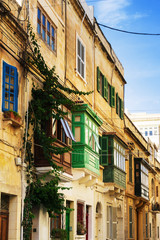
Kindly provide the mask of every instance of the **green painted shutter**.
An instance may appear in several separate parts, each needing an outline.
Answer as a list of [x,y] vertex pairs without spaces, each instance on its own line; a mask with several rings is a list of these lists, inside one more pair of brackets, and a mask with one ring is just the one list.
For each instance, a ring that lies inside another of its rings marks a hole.
[[104,75],[102,75],[102,94],[103,98],[105,94],[105,88],[104,90],[105,87],[104,86],[105,82],[104,84],[105,79],[104,81]]
[[119,99],[118,94],[119,93],[116,93],[116,112],[118,115],[119,104],[118,97]]
[[115,87],[111,86],[111,107],[115,107]]
[[109,85],[108,87],[108,82],[106,78],[106,99],[108,102],[108,89]]
[[100,71],[98,66],[97,69],[97,91],[100,92]]
[[124,111],[124,104],[122,100],[120,101],[121,103],[121,107],[120,118],[123,119]]
[[114,141],[112,137],[109,137],[108,144],[108,163],[109,165],[113,165],[114,163]]
[[102,157],[101,158],[102,162],[100,163],[104,166],[107,166],[108,164],[108,137],[107,136],[103,136],[102,139],[102,148],[101,146],[102,150],[101,153],[102,151]]
[[99,142],[101,149],[99,151],[100,156],[99,154],[100,165],[101,163],[102,165],[102,138],[103,137],[99,136]]
[[107,80],[105,76],[104,77],[104,97],[106,101],[107,99]]

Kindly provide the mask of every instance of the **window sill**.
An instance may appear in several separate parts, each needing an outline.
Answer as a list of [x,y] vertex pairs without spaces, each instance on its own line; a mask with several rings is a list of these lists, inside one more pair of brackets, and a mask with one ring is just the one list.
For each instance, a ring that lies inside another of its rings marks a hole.
[[133,186],[135,185],[133,183],[128,181],[127,184]]
[[11,117],[6,118],[5,116],[3,119],[3,120],[6,126],[7,125],[11,125],[16,128],[20,128],[22,125],[22,120],[20,119],[21,120],[17,120]]
[[86,84],[84,85],[87,85],[87,80],[86,82],[85,78],[83,78],[79,72],[78,72],[76,68],[75,69],[76,75],[78,75],[81,80],[84,80],[82,81]]

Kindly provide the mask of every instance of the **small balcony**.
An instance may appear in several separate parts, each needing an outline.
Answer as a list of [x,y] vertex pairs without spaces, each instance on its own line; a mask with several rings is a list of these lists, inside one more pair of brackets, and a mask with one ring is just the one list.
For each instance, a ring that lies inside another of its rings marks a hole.
[[[52,157],[53,162],[57,164],[56,165],[63,168],[63,171],[69,174],[72,174],[71,169],[71,152],[66,152],[66,153],[55,155],[57,154],[53,154]],[[44,156],[43,150],[41,146],[38,146],[38,144],[35,144],[34,150],[35,166],[39,168],[41,167],[42,168],[49,167],[51,166],[49,162]],[[55,147],[65,147],[65,143],[64,145],[61,141],[57,140],[54,144]]]

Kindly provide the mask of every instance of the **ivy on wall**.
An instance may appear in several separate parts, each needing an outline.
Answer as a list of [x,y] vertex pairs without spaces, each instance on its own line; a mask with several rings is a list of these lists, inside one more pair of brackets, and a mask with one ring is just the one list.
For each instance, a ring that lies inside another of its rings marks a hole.
[[[60,107],[62,105],[66,105],[71,108],[75,108],[75,103],[66,97],[64,93],[70,94],[72,93],[80,95],[90,94],[91,92],[76,91],[66,87],[59,83],[58,76],[55,72],[55,67],[50,69],[47,65],[42,55],[34,33],[30,24],[28,26],[29,38],[28,64],[38,70],[38,73],[44,80],[41,88],[38,86],[33,85],[32,90],[32,98],[29,104],[28,113],[28,122],[27,137],[24,137],[24,145],[26,150],[25,159],[27,166],[26,170],[27,184],[26,193],[24,201],[24,212],[22,226],[23,224],[23,236],[24,240],[29,240],[32,228],[32,222],[34,217],[33,208],[43,206],[49,214],[49,217],[53,217],[55,213],[60,214],[66,209],[64,206],[64,199],[63,194],[58,191],[63,188],[59,186],[60,177],[59,177],[60,167],[57,166],[52,159],[52,154],[62,154],[65,152],[72,150],[68,147],[55,147],[54,143],[56,139],[48,135],[46,129],[46,123],[51,118],[59,119],[66,114]],[[43,149],[44,156],[53,170],[40,177],[37,175],[34,163],[34,156],[33,152],[34,146],[38,142],[39,146]],[[53,177],[49,177],[52,173]]]

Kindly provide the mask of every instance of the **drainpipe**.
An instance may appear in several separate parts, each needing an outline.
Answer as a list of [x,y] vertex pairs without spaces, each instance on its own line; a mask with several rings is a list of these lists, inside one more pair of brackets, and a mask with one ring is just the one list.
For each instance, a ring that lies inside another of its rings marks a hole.
[[64,65],[65,68],[64,81],[66,84],[66,80],[67,76],[66,77],[67,71],[67,0],[65,0],[65,57],[64,62],[65,60],[65,67]]
[[94,111],[95,109],[95,80],[94,82],[95,76],[95,45],[94,47],[95,43],[95,32],[93,35],[92,50],[92,92],[93,90],[92,99],[92,107]]
[[[24,204],[25,194],[24,183],[25,185],[25,176],[24,171],[25,167],[24,165],[25,155],[26,147],[25,145],[24,153],[22,155],[22,159],[21,176],[21,223],[22,223],[23,219]],[[27,78],[27,72],[26,75],[25,79],[27,82],[27,115],[26,130],[26,134],[25,134],[27,138],[28,126],[28,108],[29,92],[29,80]],[[28,17],[28,23],[29,21],[29,0],[27,0],[25,6],[26,4],[26,13]],[[22,224],[21,225],[20,232],[20,239],[23,240],[23,228]],[[28,28],[27,30],[27,35],[28,33]],[[25,95],[26,94],[22,95],[25,96]],[[23,2],[24,4],[24,1]]]

